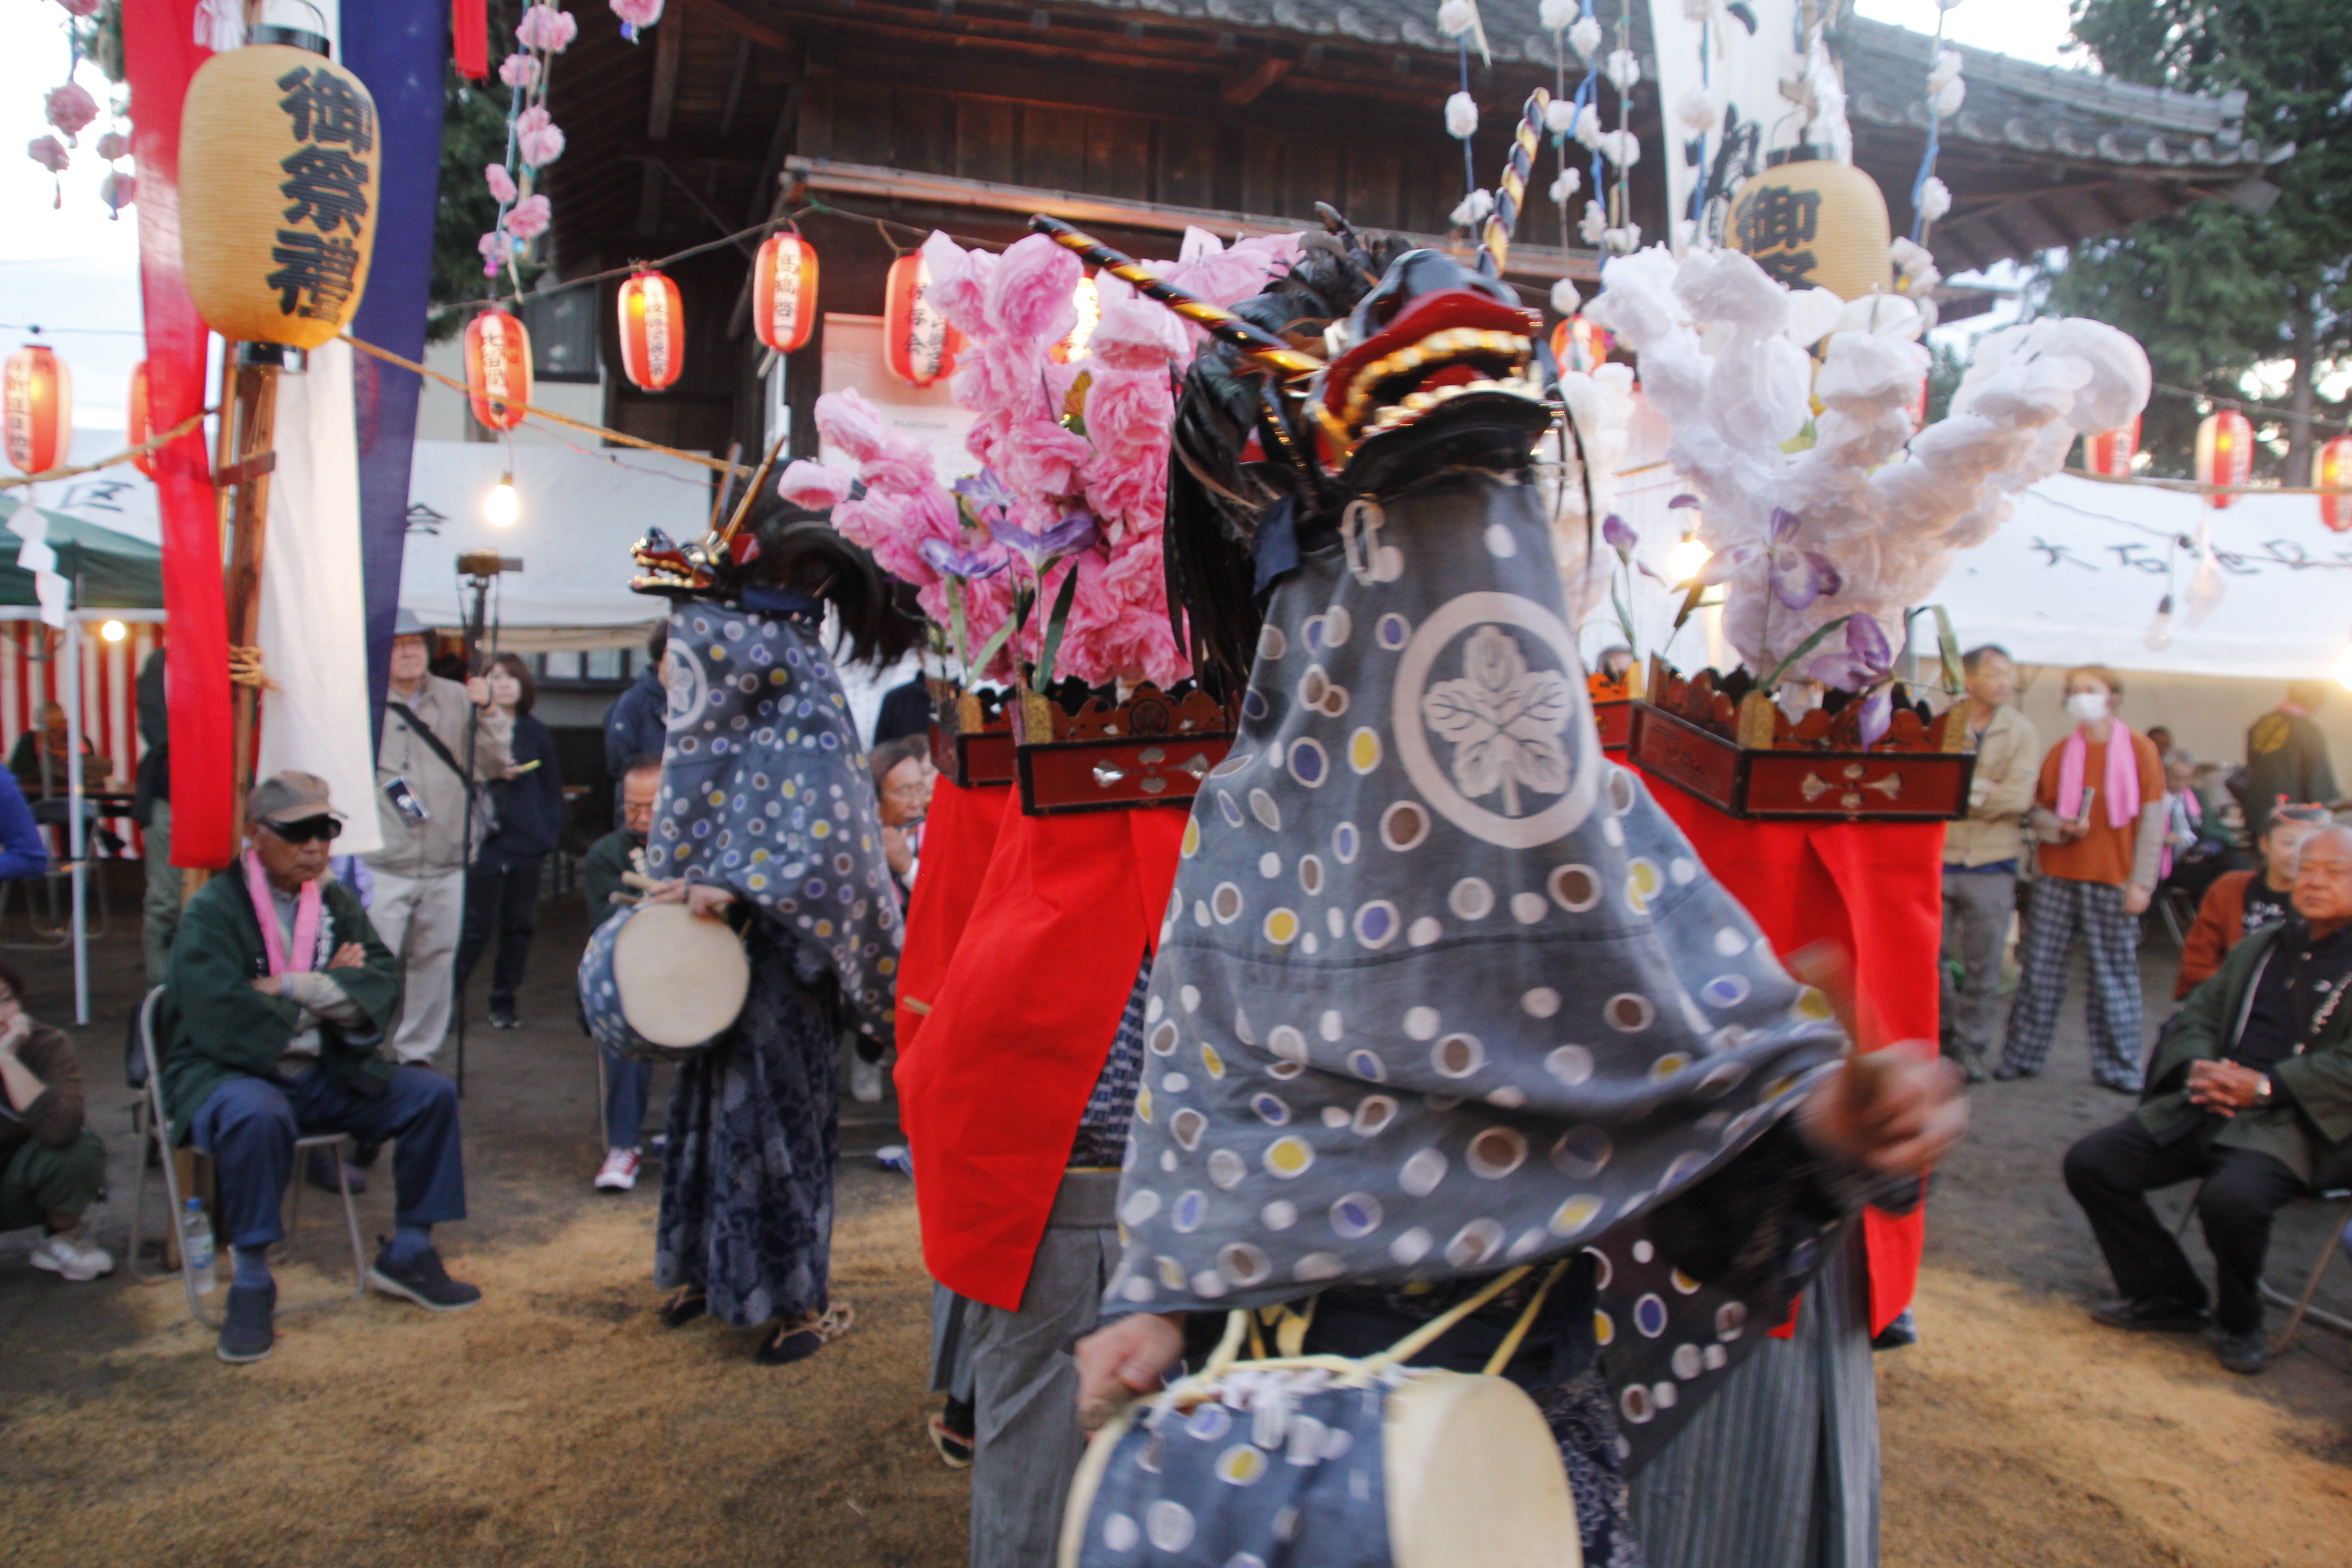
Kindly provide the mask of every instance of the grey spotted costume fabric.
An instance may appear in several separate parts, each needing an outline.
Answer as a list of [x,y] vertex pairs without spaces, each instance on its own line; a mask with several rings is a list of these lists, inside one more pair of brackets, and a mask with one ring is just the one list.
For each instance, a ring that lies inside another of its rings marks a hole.
[[[1545,520],[1532,489],[1486,472],[1457,470],[1347,513],[1339,540],[1308,548],[1273,593],[1235,745],[1196,799],[1146,1006],[1147,1060],[1119,1204],[1129,1239],[1105,1310],[1214,1310],[1295,1299],[1331,1282],[1444,1279],[1579,1251],[1717,1169],[1783,1113],[1843,1047],[1823,999],[1787,977],[1748,914],[1720,889],[1633,775],[1601,756]],[[1628,1389],[1680,1380],[1664,1361],[1689,1347],[1700,1385],[1720,1371],[1717,1294],[1666,1289],[1610,1362],[1612,1382]]]
[[753,612],[698,601],[683,605],[671,617],[665,668],[668,701],[662,782],[646,849],[648,874],[728,885],[761,910],[780,918],[825,960],[852,1027],[877,1041],[892,1039],[892,983],[903,933],[879,835],[877,798],[846,700],[812,621],[793,615]]

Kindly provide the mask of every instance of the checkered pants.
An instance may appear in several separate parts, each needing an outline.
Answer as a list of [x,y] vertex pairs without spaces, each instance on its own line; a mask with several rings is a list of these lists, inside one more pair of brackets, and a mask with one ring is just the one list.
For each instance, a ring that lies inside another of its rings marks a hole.
[[2141,1081],[2142,988],[2137,957],[2140,922],[2123,909],[2123,887],[2043,876],[2034,881],[2019,953],[2022,975],[2009,1018],[2001,1067],[2021,1073],[2040,1072],[2047,1058],[2064,994],[2068,963],[2077,932],[2085,940],[2091,979],[2086,1008],[2095,1079],[2113,1087],[2137,1089]]

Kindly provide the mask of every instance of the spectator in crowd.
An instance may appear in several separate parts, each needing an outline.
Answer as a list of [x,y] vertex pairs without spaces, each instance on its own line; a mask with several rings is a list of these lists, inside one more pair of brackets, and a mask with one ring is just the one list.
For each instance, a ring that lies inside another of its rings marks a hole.
[[388,1061],[380,1049],[400,996],[401,968],[351,892],[323,874],[341,825],[323,779],[289,772],[257,784],[247,797],[245,852],[227,872],[209,879],[185,908],[157,1022],[164,1050],[161,1068],[173,1139],[185,1139],[214,1159],[223,1237],[234,1251],[235,1273],[216,1349],[226,1362],[253,1362],[271,1352],[276,1291],[267,1249],[284,1236],[281,1211],[297,1136],[337,1131],[371,1143],[394,1142],[395,1236],[382,1239],[367,1279],[374,1289],[443,1312],[474,1305],[481,1292],[449,1277],[431,1241],[431,1226],[465,1217],[457,1104],[451,1082],[425,1068]]
[[2065,707],[2076,727],[2042,759],[2032,819],[2040,843],[2038,868],[2021,946],[2021,982],[2010,1016],[2002,1061],[1993,1076],[2003,1080],[2037,1075],[2047,1057],[2063,994],[2068,960],[2078,932],[2087,950],[2092,981],[2086,1006],[2095,1082],[2121,1093],[2140,1089],[2141,984],[2137,964],[2139,918],[2152,900],[2167,810],[2164,774],[2154,747],[2113,714],[2124,692],[2120,677],[2104,666],[2070,669],[2065,679]]
[[2255,720],[2247,731],[2245,769],[2242,782],[2232,781],[2245,813],[2245,828],[2250,841],[2259,841],[2268,830],[2270,814],[2282,800],[2332,805],[2338,795],[2326,738],[2313,718],[2329,698],[2329,684],[2316,679],[2290,682],[2284,702]]
[[933,715],[933,700],[924,678],[919,675],[885,693],[879,708],[872,739],[875,748],[903,738],[922,737],[927,740]]
[[0,773],[0,881],[41,876],[48,868],[47,850],[30,809],[13,774]]
[[[583,886],[591,930],[638,900],[637,888],[626,879],[632,875],[644,876],[643,854],[661,780],[660,754],[641,753],[624,762],[621,773],[624,806],[623,826],[592,844],[583,859]],[[604,1109],[609,1147],[593,1183],[598,1191],[627,1191],[635,1186],[642,1162],[643,1125],[653,1070],[650,1063],[625,1058],[601,1046],[604,1069]]]
[[2017,905],[2016,889],[2042,754],[2037,730],[2015,706],[2017,668],[2004,648],[1988,644],[1964,655],[1967,722],[1977,756],[1967,817],[1947,824],[1943,864],[1942,1015],[1945,1054],[1957,1059],[1971,1083],[1985,1080],[2003,957]]
[[869,764],[877,794],[886,857],[903,910],[912,887],[919,857],[923,820],[927,814],[936,773],[929,758],[928,737],[908,735],[877,743],[869,753]]
[[2194,902],[2200,900],[2216,879],[2237,867],[2240,857],[2223,814],[2212,808],[2200,781],[2212,773],[2184,749],[2176,747],[2162,753],[2168,788],[2166,848],[2159,866],[2161,889],[2179,891]]
[[171,859],[172,828],[170,789],[169,710],[165,650],[158,646],[142,663],[136,683],[138,729],[145,748],[136,773],[133,819],[142,830],[145,893],[142,921],[142,937],[147,981],[150,986],[163,984],[167,974],[169,952],[184,895],[182,873]]
[[37,1023],[22,1008],[23,980],[13,966],[0,961],[0,1232],[40,1226],[44,1235],[30,1258],[33,1266],[75,1282],[89,1282],[112,1271],[115,1260],[83,1228],[81,1217],[104,1191],[105,1154],[100,1137],[86,1125],[82,1080],[73,1044],[60,1030]]
[[625,812],[621,784],[630,758],[643,755],[662,756],[666,744],[667,694],[663,673],[667,639],[667,621],[656,624],[646,644],[646,661],[631,685],[617,697],[608,710],[604,721],[606,772],[614,780],[614,819],[618,825]]
[[[402,1005],[389,1055],[404,1066],[429,1063],[443,1043],[452,1010],[452,975],[466,901],[465,837],[476,784],[504,776],[510,763],[511,719],[493,707],[489,682],[478,676],[462,684],[429,674],[426,628],[404,608],[396,619],[383,726],[377,753],[378,808],[383,847],[363,858],[375,885],[369,910],[378,935],[399,961]],[[466,773],[469,725],[473,739],[471,780]]]
[[2174,735],[2168,726],[2155,725],[2148,728],[2144,733],[2151,744],[2157,748],[2160,759],[2168,759],[2176,745]]
[[2352,1012],[2337,1005],[2352,984],[2352,830],[2330,826],[2315,831],[2302,845],[2289,916],[2242,941],[2215,976],[2198,988],[2149,1067],[2149,1098],[2133,1115],[2074,1144],[2064,1159],[2064,1180],[2093,1227],[2121,1298],[2093,1309],[2097,1321],[2122,1329],[2195,1331],[2206,1326],[2208,1293],[2171,1232],[2153,1213],[2145,1193],[2201,1178],[2195,1202],[2216,1268],[2215,1322],[2222,1365],[2242,1374],[2261,1372],[2266,1361],[2260,1281],[2273,1215],[2288,1201],[2312,1193],[2321,1151],[2352,1139]]
[[562,826],[562,786],[553,738],[545,725],[531,714],[536,694],[534,677],[520,656],[506,652],[494,659],[487,674],[494,710],[511,722],[510,762],[503,778],[487,785],[499,804],[497,826],[478,847],[466,882],[464,929],[456,965],[456,987],[462,994],[478,961],[495,935],[498,945],[488,995],[488,1021],[494,1029],[520,1028],[516,1002],[535,931],[541,878],[547,855],[556,848]]
[[2260,846],[2263,864],[2259,871],[2239,870],[2221,875],[2207,890],[2186,938],[2174,989],[2175,998],[2183,998],[2221,969],[2229,952],[2257,930],[2285,918],[2290,911],[2300,847],[2309,836],[2332,823],[2331,815],[2317,806],[2297,805],[2276,807]]
[[[68,792],[68,760],[71,751],[68,714],[61,704],[50,700],[41,705],[39,728],[22,734],[9,758],[8,770],[25,788],[44,797],[63,796]],[[87,734],[81,740],[84,789],[95,788],[111,774],[111,759],[97,754]]]

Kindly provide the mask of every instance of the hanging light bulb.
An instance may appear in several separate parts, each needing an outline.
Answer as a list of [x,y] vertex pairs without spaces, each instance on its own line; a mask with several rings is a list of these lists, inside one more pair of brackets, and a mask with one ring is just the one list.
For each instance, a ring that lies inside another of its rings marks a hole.
[[2152,651],[2162,651],[2169,647],[2172,638],[2173,596],[2168,592],[2161,599],[2154,617],[2144,634],[2144,643]]
[[501,474],[500,481],[484,497],[483,510],[486,520],[494,526],[503,527],[511,526],[518,519],[520,510],[518,496],[510,470]]
[[102,624],[100,629],[100,634],[102,639],[108,642],[121,642],[127,637],[127,628],[124,623],[116,619],[109,619]]
[[1686,535],[1669,550],[1667,561],[1667,574],[1669,584],[1678,586],[1686,584],[1697,575],[1711,557],[1711,551],[1693,535]]

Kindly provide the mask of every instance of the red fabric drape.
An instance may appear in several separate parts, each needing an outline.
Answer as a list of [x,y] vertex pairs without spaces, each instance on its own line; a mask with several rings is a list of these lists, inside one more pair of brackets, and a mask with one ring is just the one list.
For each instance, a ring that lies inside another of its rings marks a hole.
[[[220,868],[231,859],[232,735],[221,539],[202,426],[154,454],[162,535],[163,591],[171,634],[167,646],[167,689],[172,718],[173,859],[179,866]],[[126,0],[122,8],[126,70],[136,110],[131,138],[140,183],[137,207],[151,416],[154,428],[170,429],[205,406],[208,335],[183,279],[176,181],[182,106],[189,81],[209,52],[193,41],[195,0]]]
[[[1853,953],[1862,1050],[1874,1050],[1901,1042],[1932,1055],[1938,1034],[1942,825],[1737,821],[1659,777],[1644,774],[1655,799],[1681,826],[1712,875],[1746,907],[1783,957],[1818,940],[1834,941]],[[1874,1208],[1864,1212],[1874,1334],[1911,1302],[1924,1240],[1924,1207],[1897,1217]]]
[[460,75],[472,81],[487,80],[488,73],[488,53],[487,0],[452,0],[452,24],[454,63]]
[[1084,1109],[1105,1061],[1141,958],[1156,941],[1172,888],[1186,810],[1163,807],[1035,818],[1008,805],[984,884],[911,1058],[902,1057],[896,1076],[915,1173],[926,1264],[935,1279],[963,1297],[1016,1310]]
[[968,922],[988,869],[1012,791],[1009,784],[962,787],[943,775],[938,779],[924,826],[921,861],[909,907],[896,988],[896,1045],[902,1063],[911,1053]]

